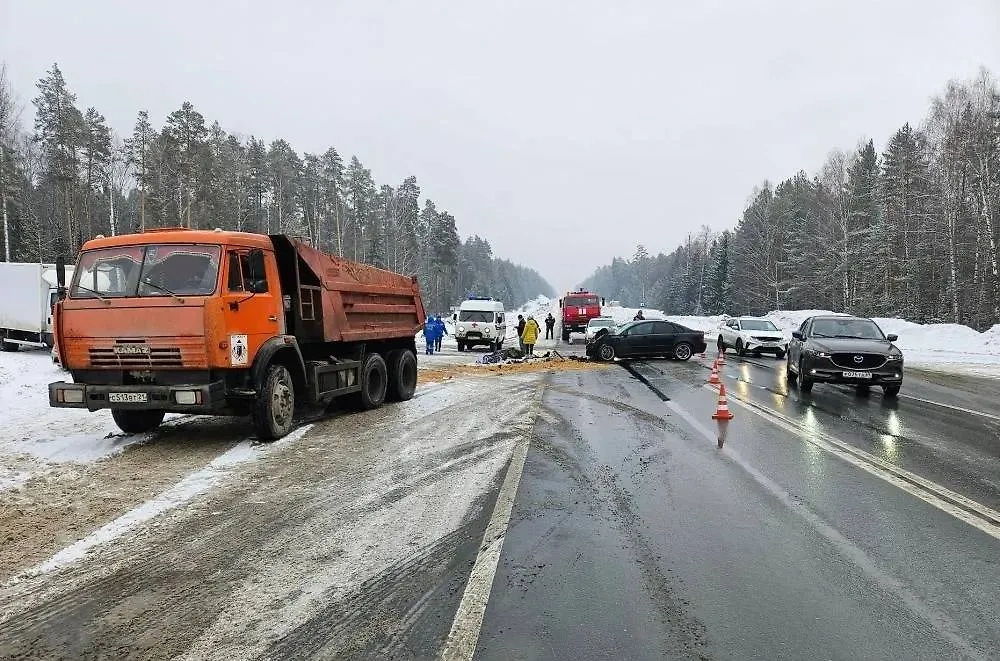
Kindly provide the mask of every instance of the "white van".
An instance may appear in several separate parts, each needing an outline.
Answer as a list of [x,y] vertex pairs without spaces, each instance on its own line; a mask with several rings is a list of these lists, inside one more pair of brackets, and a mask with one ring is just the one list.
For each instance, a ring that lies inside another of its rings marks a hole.
[[458,310],[453,316],[455,323],[455,334],[459,351],[479,345],[488,346],[495,350],[502,348],[506,333],[506,325],[503,303],[490,298],[472,297],[462,302]]

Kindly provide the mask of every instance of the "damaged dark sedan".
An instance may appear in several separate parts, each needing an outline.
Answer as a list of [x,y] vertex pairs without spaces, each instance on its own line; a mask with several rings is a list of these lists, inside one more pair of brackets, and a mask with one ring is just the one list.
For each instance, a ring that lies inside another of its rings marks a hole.
[[704,333],[664,320],[645,320],[633,322],[616,329],[599,331],[592,342],[588,343],[586,350],[588,357],[609,361],[619,358],[651,357],[662,356],[684,361],[689,359],[695,354],[704,353],[707,347]]
[[886,335],[872,319],[846,316],[817,316],[806,319],[792,335],[787,354],[787,377],[790,383],[797,382],[801,392],[809,392],[816,382],[854,385],[860,393],[867,393],[871,386],[881,386],[886,397],[895,397],[899,393],[903,379],[903,354],[894,343],[898,338],[892,334]]

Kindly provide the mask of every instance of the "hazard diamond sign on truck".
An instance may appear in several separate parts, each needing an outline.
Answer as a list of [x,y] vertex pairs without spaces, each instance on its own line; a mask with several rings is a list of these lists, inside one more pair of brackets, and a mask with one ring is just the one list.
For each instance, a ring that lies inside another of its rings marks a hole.
[[579,288],[576,292],[569,292],[559,301],[562,312],[562,338],[564,342],[569,342],[571,332],[584,333],[590,320],[601,316],[601,301],[598,295]]
[[251,416],[258,438],[270,441],[291,431],[295,412],[302,404],[320,405],[342,395],[352,398],[358,408],[375,408],[385,402],[411,399],[417,380],[415,337],[425,318],[417,279],[324,254],[301,241],[282,235],[269,236],[234,232],[169,229],[93,240],[83,246],[66,297],[56,304],[56,333],[63,364],[74,380],[49,384],[50,406],[110,410],[120,429],[131,434],[151,430],[170,412]]

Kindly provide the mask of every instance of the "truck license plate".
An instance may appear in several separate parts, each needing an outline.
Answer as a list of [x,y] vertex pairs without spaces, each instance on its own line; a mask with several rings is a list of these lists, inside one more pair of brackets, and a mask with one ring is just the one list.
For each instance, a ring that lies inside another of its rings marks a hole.
[[112,403],[144,403],[148,402],[148,393],[133,393],[111,392],[108,396],[108,401]]
[[843,374],[844,378],[859,379],[872,379],[872,372],[850,371],[845,371]]

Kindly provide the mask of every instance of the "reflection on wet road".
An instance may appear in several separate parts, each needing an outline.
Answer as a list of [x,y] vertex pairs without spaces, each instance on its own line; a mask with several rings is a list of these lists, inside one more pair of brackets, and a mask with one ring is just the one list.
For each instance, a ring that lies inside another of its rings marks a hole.
[[635,361],[629,365],[641,380],[625,369],[552,377],[528,455],[476,653],[478,659],[614,659],[993,658],[1000,647],[1000,574],[995,570],[1000,551],[1000,422],[990,412],[992,382],[909,375],[898,400],[821,383],[808,395],[787,384],[783,360],[729,357],[721,371],[736,415],[722,451],[712,441],[716,392],[706,386],[709,362]]

